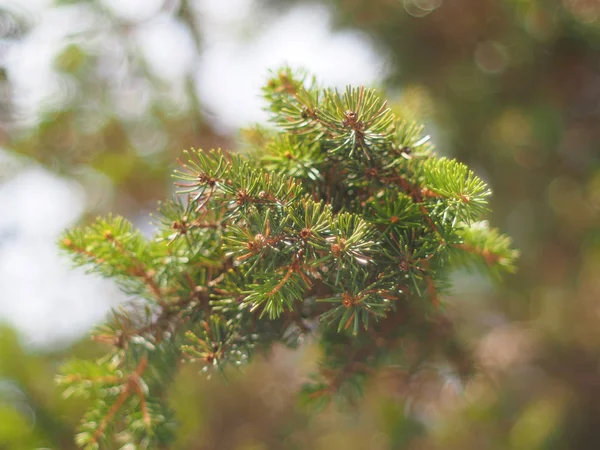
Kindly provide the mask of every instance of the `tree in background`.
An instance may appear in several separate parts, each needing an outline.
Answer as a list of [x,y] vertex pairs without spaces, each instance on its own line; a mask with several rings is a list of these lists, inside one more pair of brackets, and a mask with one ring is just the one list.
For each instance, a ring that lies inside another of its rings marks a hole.
[[[170,162],[182,148],[200,144],[218,146],[228,142],[207,125],[201,112],[202,107],[194,85],[193,63],[201,47],[201,33],[187,1],[179,3],[160,31],[181,38],[176,43],[186,48],[182,59],[162,68],[158,67],[142,41],[144,21],[129,21],[115,14],[100,2],[59,2],[40,24],[17,5],[2,17],[5,43],[22,47],[16,54],[27,64],[41,67],[37,75],[47,86],[40,89],[37,80],[31,80],[31,71],[14,62],[10,65],[11,71],[3,70],[0,79],[7,102],[3,102],[0,143],[11,152],[29,157],[58,173],[76,179],[90,190],[115,188],[117,192],[110,201],[94,207],[116,209],[124,213],[143,207],[165,194]],[[31,84],[47,97],[36,103],[26,96]],[[95,172],[107,176],[111,183],[99,184]],[[58,29],[64,21],[70,25],[64,30]],[[51,68],[43,64],[45,60],[52,61]],[[172,9],[166,3],[162,8],[167,12]]]

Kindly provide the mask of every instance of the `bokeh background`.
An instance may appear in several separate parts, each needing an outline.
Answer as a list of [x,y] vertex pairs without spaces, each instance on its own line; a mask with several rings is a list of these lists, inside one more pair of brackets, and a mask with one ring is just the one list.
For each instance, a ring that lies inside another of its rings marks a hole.
[[169,392],[181,425],[176,449],[575,449],[600,448],[600,2],[591,0],[0,0],[0,322],[0,449],[74,449],[72,437],[86,401],[63,400],[52,381],[58,365],[71,355],[93,358],[103,350],[85,338],[87,331],[126,298],[109,282],[72,269],[56,249],[56,240],[62,229],[108,211],[124,215],[150,235],[149,215],[158,200],[172,194],[170,173],[182,148],[236,147],[240,140],[239,128],[265,119],[259,92],[270,70],[286,64],[311,70],[324,85],[368,84],[386,90],[393,106],[425,124],[440,153],[465,161],[494,188],[489,221],[511,236],[521,252],[518,273],[496,285],[478,274],[456,272],[454,293],[447,298],[448,310],[476,357],[481,372],[463,386],[438,367],[408,377],[400,371],[381,374],[367,387],[364,403],[357,408],[310,413],[297,406],[294,393],[319,356],[311,344],[294,353],[279,349],[225,380],[206,380],[192,368],[184,370]]

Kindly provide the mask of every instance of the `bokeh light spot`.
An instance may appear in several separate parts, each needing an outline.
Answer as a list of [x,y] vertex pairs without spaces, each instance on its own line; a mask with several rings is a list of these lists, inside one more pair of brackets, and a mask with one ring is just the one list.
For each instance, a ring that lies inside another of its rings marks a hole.
[[478,44],[475,50],[474,58],[479,69],[485,73],[496,74],[504,71],[508,63],[508,56],[506,51],[503,46],[495,42],[487,41]]

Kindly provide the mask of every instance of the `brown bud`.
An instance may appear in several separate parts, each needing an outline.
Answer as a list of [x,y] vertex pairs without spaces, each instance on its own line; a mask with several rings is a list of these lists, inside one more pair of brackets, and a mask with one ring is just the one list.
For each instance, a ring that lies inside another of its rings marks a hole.
[[344,292],[341,297],[342,297],[342,301],[343,305],[347,308],[349,308],[355,305],[357,301],[357,298],[346,292]]
[[366,173],[366,176],[369,177],[374,178],[378,176],[378,170],[375,168],[368,168],[365,173]]
[[238,192],[236,196],[236,203],[240,206],[244,205],[249,199],[249,195],[247,190],[243,189],[239,191]]
[[405,259],[402,259],[399,263],[398,268],[403,272],[408,272],[410,268],[409,262]]
[[333,254],[336,258],[340,256],[342,251],[345,249],[345,240],[340,238],[339,243],[336,243],[332,244],[330,248]]

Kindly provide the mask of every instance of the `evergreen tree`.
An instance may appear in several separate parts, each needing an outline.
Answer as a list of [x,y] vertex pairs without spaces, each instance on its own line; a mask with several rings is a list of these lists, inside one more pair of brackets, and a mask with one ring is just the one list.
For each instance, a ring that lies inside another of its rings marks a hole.
[[[322,349],[321,367],[300,395],[318,408],[332,400],[355,401],[370,373],[394,365],[413,372],[424,364],[451,364],[458,376],[465,378],[474,370],[471,360],[444,313],[443,293],[450,287],[452,270],[462,266],[482,267],[495,277],[512,270],[516,252],[510,248],[510,240],[482,221],[490,191],[472,171],[457,161],[436,157],[421,127],[395,115],[375,90],[349,86],[343,93],[319,87],[312,77],[283,68],[270,79],[264,91],[274,128],[255,127],[245,132],[247,144],[242,152],[189,150],[175,173],[179,194],[175,199],[161,204],[156,219],[156,236],[148,240],[122,217],[109,217],[65,233],[60,244],[77,263],[116,281],[136,302],[113,313],[112,318],[93,332],[93,338],[111,345],[107,356],[97,362],[74,360],[64,365],[58,381],[66,386],[66,393],[90,396],[95,404],[84,418],[76,442],[88,450],[115,439],[147,449],[167,446],[174,434],[174,422],[163,395],[181,360],[201,364],[203,372],[224,371],[228,365],[239,366],[277,342],[293,348],[309,337],[318,341]],[[407,352],[404,343],[410,340],[420,345]]]

